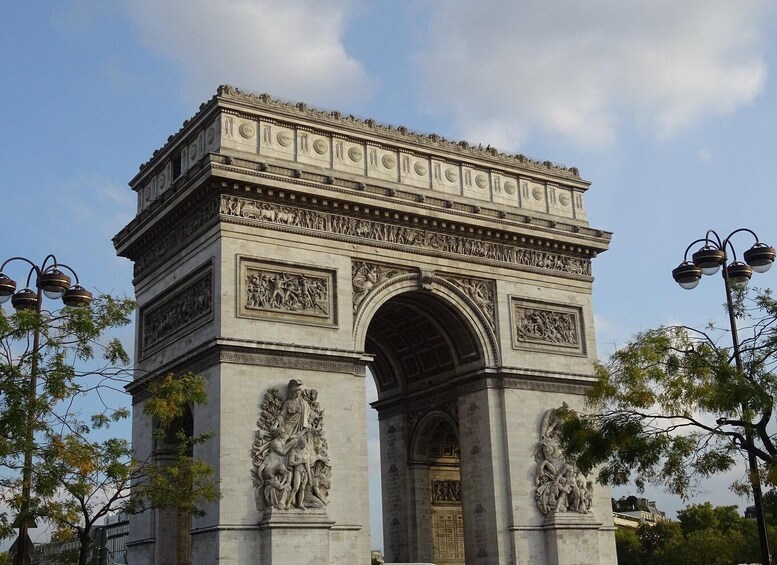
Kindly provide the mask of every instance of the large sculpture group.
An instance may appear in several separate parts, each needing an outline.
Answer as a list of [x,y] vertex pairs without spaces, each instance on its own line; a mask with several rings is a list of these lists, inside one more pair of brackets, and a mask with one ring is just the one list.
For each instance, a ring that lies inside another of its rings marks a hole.
[[252,471],[257,509],[261,511],[272,508],[283,510],[292,509],[322,508],[327,504],[331,477],[327,443],[323,433],[323,410],[317,401],[317,390],[303,389],[300,381],[293,379],[289,381],[285,399],[276,388],[268,391],[262,403],[252,451],[253,467]]
[[542,513],[546,515],[552,512],[574,512],[586,514],[592,511],[593,481],[588,480],[576,467],[575,462],[565,457],[560,444],[558,427],[561,423],[556,409],[549,409],[542,418],[540,441],[535,452],[535,458],[537,465],[535,480],[536,485],[535,498],[538,507]]

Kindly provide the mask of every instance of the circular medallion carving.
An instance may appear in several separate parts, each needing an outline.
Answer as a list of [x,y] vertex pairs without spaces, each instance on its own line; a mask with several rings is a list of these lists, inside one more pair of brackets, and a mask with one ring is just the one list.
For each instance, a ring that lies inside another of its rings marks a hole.
[[164,188],[165,186],[166,181],[166,177],[165,173],[160,173],[158,176],[158,185],[160,188]]
[[279,144],[283,147],[289,147],[293,140],[291,134],[286,131],[282,131],[277,134],[277,140]]
[[559,197],[559,202],[564,206],[568,206],[570,203],[570,199],[568,195],[566,194],[561,194]]
[[206,140],[208,144],[212,144],[214,142],[215,138],[215,129],[214,127],[210,127],[207,131],[206,136]]
[[414,164],[414,169],[416,174],[420,176],[424,176],[427,172],[427,168],[423,163],[419,161]]
[[348,151],[348,155],[351,160],[355,162],[361,161],[362,157],[362,152],[359,148],[355,147],[351,147]]
[[504,188],[507,193],[511,195],[516,193],[516,185],[513,183],[508,181],[504,183]]
[[384,167],[389,169],[394,168],[396,164],[396,160],[393,155],[392,155],[387,154],[382,157],[382,163]]
[[316,139],[313,144],[314,151],[319,154],[323,154],[327,152],[328,148],[328,144],[322,139]]
[[191,161],[195,161],[197,158],[197,148],[196,144],[192,144],[189,148],[189,156]]
[[445,176],[448,181],[453,183],[457,181],[458,177],[456,170],[452,168],[448,168],[445,173]]
[[239,132],[242,137],[246,139],[249,139],[253,137],[255,131],[253,126],[249,123],[242,123],[239,128]]
[[534,187],[532,190],[532,196],[537,200],[541,200],[542,198],[542,190],[538,187]]
[[481,174],[476,176],[475,181],[476,185],[481,189],[485,188],[488,184],[488,180],[486,176]]

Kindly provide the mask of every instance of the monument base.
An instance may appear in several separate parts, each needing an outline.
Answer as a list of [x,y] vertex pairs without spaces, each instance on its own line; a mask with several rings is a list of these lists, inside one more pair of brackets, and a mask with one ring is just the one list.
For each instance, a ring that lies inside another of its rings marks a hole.
[[551,512],[546,517],[542,526],[546,533],[546,552],[548,565],[587,565],[600,562],[598,537],[595,533],[602,527],[602,523],[596,521],[592,513],[584,514],[573,512]]
[[335,522],[329,519],[326,510],[301,510],[295,509],[285,510],[269,509],[264,512],[262,520],[258,523],[262,542],[262,559],[268,563],[293,563],[317,565],[324,563],[329,563],[329,543],[330,531]]

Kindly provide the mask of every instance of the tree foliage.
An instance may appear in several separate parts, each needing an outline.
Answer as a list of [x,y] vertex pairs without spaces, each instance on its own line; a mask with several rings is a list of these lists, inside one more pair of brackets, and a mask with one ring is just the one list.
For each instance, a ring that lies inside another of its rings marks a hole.
[[[624,528],[616,531],[616,545],[619,565],[695,565],[700,563],[718,565],[758,562],[760,553],[756,522],[739,515],[735,506],[714,506],[708,503],[691,505],[678,512],[678,521],[662,521],[654,524],[644,523],[635,529]],[[773,553],[777,542],[774,538],[777,528],[769,528],[773,542],[771,548]]]
[[[12,512],[0,514],[0,537],[15,535],[9,524],[23,507],[22,480],[25,452],[33,453],[30,517],[54,525],[54,540],[78,539],[82,545],[78,561],[85,564],[94,526],[107,515],[118,511],[133,513],[152,507],[181,505],[196,512],[198,502],[219,498],[212,469],[191,455],[194,445],[207,440],[207,436],[172,434],[170,463],[161,467],[152,459],[137,461],[127,438],[111,437],[109,428],[129,417],[124,387],[132,378],[127,351],[110,332],[129,323],[135,306],[131,300],[99,295],[89,308],[64,308],[56,313],[27,311],[0,315],[0,468],[0,499]],[[161,434],[191,405],[206,403],[204,382],[200,376],[188,374],[150,379],[146,412],[160,423]],[[33,373],[38,383],[33,396],[30,385]],[[33,346],[36,331],[40,337],[37,352]]]
[[[730,470],[751,452],[758,459],[764,483],[777,485],[777,451],[773,430],[769,430],[777,391],[777,376],[774,371],[777,359],[777,304],[770,291],[756,291],[749,294],[739,293],[736,297],[734,310],[739,326],[739,340],[743,370],[737,370],[730,332],[711,326],[702,330],[681,326],[663,327],[638,334],[630,343],[618,350],[605,362],[596,365],[596,382],[588,393],[589,414],[566,414],[561,436],[565,448],[584,472],[599,467],[598,480],[604,484],[624,484],[633,479],[640,490],[649,482],[662,485],[671,492],[684,497],[692,493],[698,479]],[[743,493],[748,493],[749,481],[745,476],[732,487]]]

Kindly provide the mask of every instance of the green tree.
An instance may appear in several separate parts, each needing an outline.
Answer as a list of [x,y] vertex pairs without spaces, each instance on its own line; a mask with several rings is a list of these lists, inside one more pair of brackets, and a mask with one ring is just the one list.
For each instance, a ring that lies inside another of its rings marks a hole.
[[741,524],[744,519],[740,514],[736,506],[713,506],[709,501],[702,504],[693,504],[681,510],[677,513],[677,517],[684,535],[687,536],[696,531],[714,530],[723,533],[731,531],[737,531],[741,530]]
[[643,549],[642,543],[635,529],[629,528],[618,528],[615,533],[616,551],[619,565],[639,565],[642,563]]
[[[728,471],[751,452],[759,460],[763,480],[768,484],[777,485],[776,445],[774,435],[769,429],[777,393],[777,376],[774,372],[777,354],[777,304],[770,291],[755,291],[748,295],[740,292],[736,297],[734,311],[740,327],[740,343],[743,371],[737,371],[729,332],[721,331],[712,326],[704,330],[682,327],[663,327],[638,334],[633,340],[596,367],[596,382],[588,392],[589,414],[568,413],[562,429],[562,443],[584,472],[598,467],[600,483],[625,484],[633,478],[640,489],[648,482],[665,486],[671,492],[684,497],[692,492],[697,479]],[[748,476],[732,485],[743,494],[749,492]]]
[[[172,434],[173,457],[169,465],[157,466],[153,460],[135,461],[129,441],[120,437],[109,437],[108,427],[129,417],[123,387],[130,380],[129,357],[118,339],[107,337],[113,329],[127,325],[136,305],[129,300],[100,295],[89,308],[64,308],[57,312],[21,311],[0,317],[0,465],[6,470],[0,474],[0,499],[17,514],[26,506],[22,494],[22,472],[26,452],[32,453],[31,501],[28,516],[55,525],[55,539],[78,539],[81,547],[77,563],[86,564],[94,526],[106,515],[120,510],[129,513],[175,504],[196,512],[198,502],[219,498],[212,470],[201,461],[190,457],[193,445],[205,441],[207,436],[191,437],[184,434]],[[146,412],[157,420],[162,435],[189,405],[206,402],[203,379],[195,375],[167,376],[150,380]],[[0,514],[0,536],[13,535],[8,514]],[[38,385],[33,398],[29,383],[34,372]],[[30,335],[39,335],[37,351]]]
[[682,541],[682,532],[678,523],[668,520],[653,523],[643,523],[638,526],[636,534],[640,541],[642,546],[642,563],[649,564],[656,563],[664,548]]

